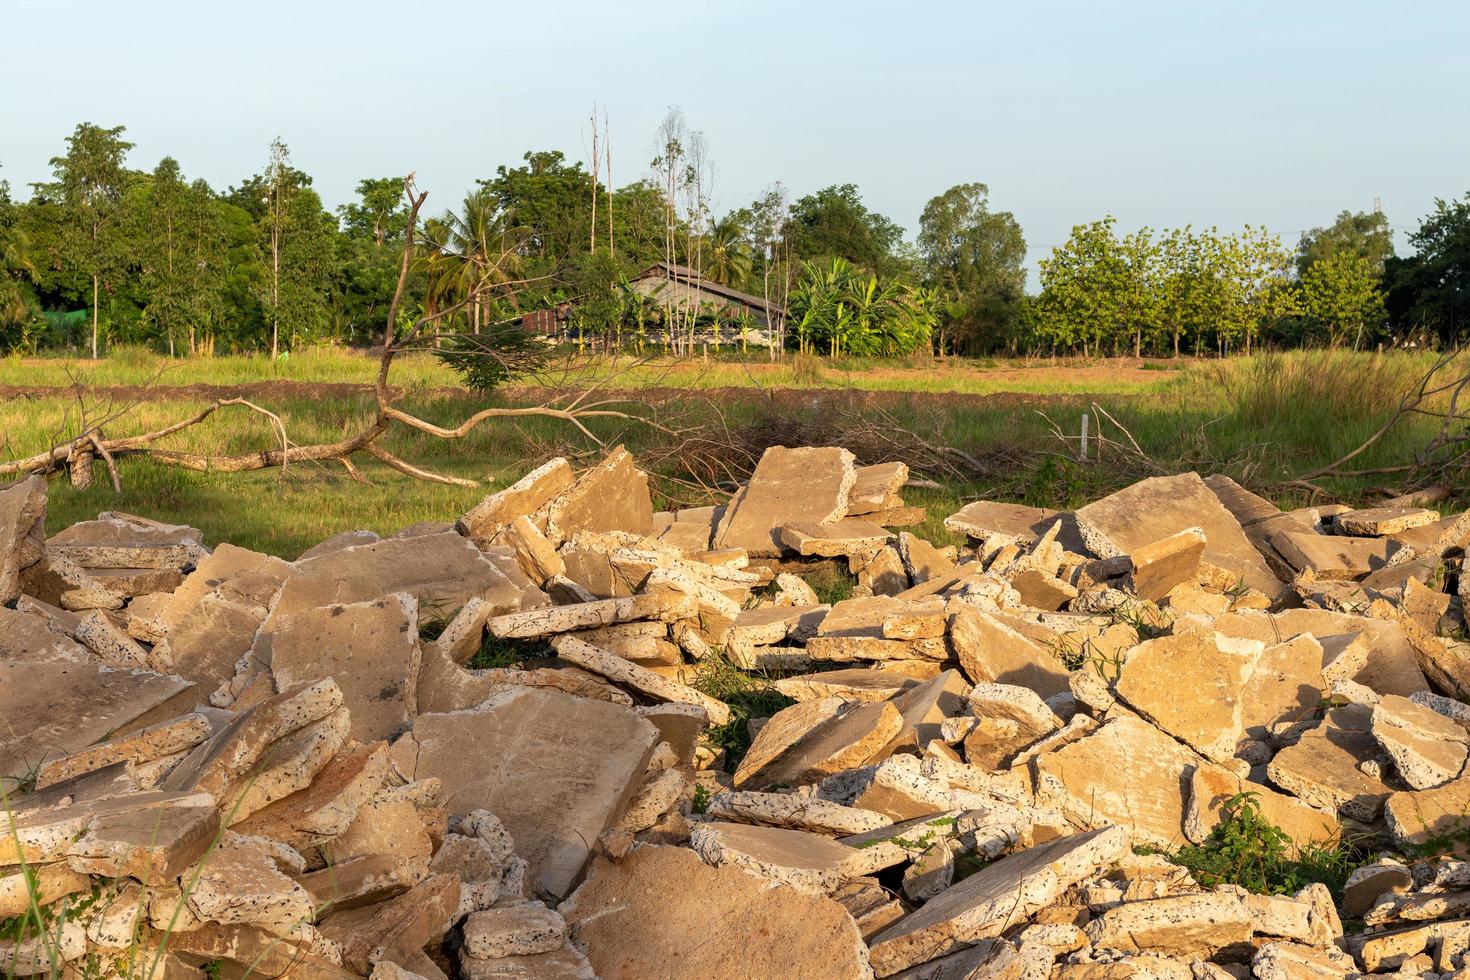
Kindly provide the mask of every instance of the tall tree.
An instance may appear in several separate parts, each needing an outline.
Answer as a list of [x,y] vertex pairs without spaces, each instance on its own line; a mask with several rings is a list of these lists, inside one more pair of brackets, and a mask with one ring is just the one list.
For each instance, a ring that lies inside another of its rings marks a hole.
[[1327,333],[1331,347],[1341,346],[1352,335],[1355,350],[1360,346],[1366,332],[1376,330],[1383,320],[1384,306],[1378,275],[1369,259],[1343,251],[1313,263],[1301,281],[1303,311],[1320,325]]
[[122,139],[124,126],[104,128],[85,122],[79,124],[67,141],[67,154],[50,159],[55,181],[50,188],[37,188],[53,193],[62,204],[65,217],[63,247],[69,258],[91,276],[91,355],[98,357],[99,313],[99,293],[102,284],[120,263],[113,230],[127,175],[124,165],[125,157],[134,145]]
[[1400,332],[1416,329],[1431,331],[1444,343],[1456,343],[1470,331],[1470,191],[1461,199],[1436,199],[1434,210],[1409,237],[1417,252],[1415,256],[1390,261],[1385,279],[1389,289],[1388,304]]
[[267,168],[264,175],[266,229],[269,246],[270,268],[268,310],[271,327],[271,358],[276,359],[279,355],[279,346],[281,302],[281,259],[285,244],[285,238],[292,193],[295,183],[286,144],[278,137],[271,143]]
[[25,283],[35,272],[34,261],[31,255],[28,237],[20,223],[21,208],[11,199],[8,181],[0,180],[0,339],[5,347],[13,347],[20,338],[10,336],[12,331],[26,326],[33,317],[33,310]]
[[404,182],[402,177],[365,178],[357,184],[358,200],[340,206],[338,210],[344,234],[369,239],[375,247],[396,246],[401,243],[407,212],[404,202]]
[[800,199],[792,206],[787,234],[791,241],[794,256],[799,259],[842,258],[873,271],[890,272],[895,270],[897,253],[904,230],[885,216],[870,210],[863,203],[857,187],[853,184],[831,185]]
[[1382,212],[1352,212],[1345,210],[1340,212],[1332,225],[1325,228],[1315,228],[1302,233],[1296,256],[1296,270],[1299,277],[1304,277],[1314,263],[1344,253],[1367,260],[1376,273],[1381,274],[1388,259],[1394,255],[1392,231],[1387,218]]
[[1011,212],[993,212],[988,208],[988,187],[981,183],[960,184],[929,200],[921,214],[918,242],[928,282],[939,289],[947,312],[948,328],[969,350],[994,345],[1015,317],[1015,308],[1024,290],[1026,244],[1019,224]]
[[171,357],[175,352],[176,337],[186,335],[190,353],[196,353],[199,331],[211,321],[219,305],[227,272],[227,239],[218,203],[204,182],[187,183],[176,160],[165,156],[154,171],[133,216],[139,250],[144,317],[164,335]]

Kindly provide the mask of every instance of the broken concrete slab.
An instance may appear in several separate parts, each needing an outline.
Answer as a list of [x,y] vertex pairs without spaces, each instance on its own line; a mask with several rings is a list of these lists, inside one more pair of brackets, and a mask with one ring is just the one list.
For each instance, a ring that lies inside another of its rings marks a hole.
[[[780,980],[847,980],[868,975],[868,952],[856,924],[841,905],[829,899],[779,887],[735,868],[710,866],[688,849],[665,846],[638,847],[618,862],[597,858],[582,886],[559,908],[571,929],[573,940],[584,948],[598,976],[606,980],[633,980],[651,976],[682,980],[727,975],[733,962],[745,975]],[[687,942],[692,934],[704,937],[700,943]],[[721,929],[710,931],[709,922],[721,922]],[[750,936],[762,936],[762,942],[751,943]]]
[[1046,698],[1069,690],[1069,675],[1060,658],[1053,652],[1034,642],[989,614],[965,604],[956,605],[950,627],[950,641],[965,673],[972,681],[1010,684],[1029,688]]
[[45,545],[44,528],[46,509],[46,480],[40,476],[31,476],[0,488],[0,608],[13,603],[20,594],[20,571],[43,558]]
[[782,546],[777,533],[783,525],[803,521],[822,524],[840,520],[847,515],[849,493],[856,480],[853,454],[842,448],[790,448],[777,446],[766,449],[749,481],[730,501],[711,541],[716,548],[742,547],[752,557],[778,557]]
[[781,693],[798,701],[812,701],[834,696],[848,701],[877,701],[886,700],[918,683],[915,679],[899,672],[866,668],[846,668],[835,670],[778,678],[773,685]]
[[655,700],[696,705],[706,712],[713,725],[727,724],[731,718],[730,709],[722,702],[684,685],[669,680],[643,667],[570,636],[559,636],[551,642],[559,658]]
[[[511,688],[470,710],[418,716],[410,733],[392,747],[393,766],[406,778],[435,777],[443,781],[448,812],[457,816],[482,808],[497,814],[515,840],[517,853],[529,862],[538,887],[559,898],[570,893],[597,838],[615,822],[631,798],[658,739],[658,729],[629,708],[543,689]],[[493,766],[465,753],[469,745],[495,745]]]
[[559,456],[538,467],[505,489],[491,493],[459,518],[456,524],[457,531],[479,544],[488,545],[495,536],[517,518],[535,513],[574,482],[574,475],[568,461]]
[[909,467],[901,461],[855,467],[855,480],[849,493],[847,512],[848,516],[859,516],[902,506],[900,491],[909,478]]
[[1149,721],[1206,756],[1218,761],[1232,758],[1244,731],[1242,715],[1244,693],[1265,648],[1259,641],[1230,638],[1211,631],[1191,631],[1163,636],[1140,643],[1126,654],[1113,689],[1119,698]]
[[694,825],[689,846],[707,863],[716,867],[736,867],[750,874],[814,895],[828,894],[844,879],[851,876],[854,864],[861,856],[855,849],[826,837],[794,829],[717,821],[711,821]]
[[561,948],[567,937],[568,927],[561,915],[538,901],[523,904],[503,906],[473,913],[466,919],[463,927],[465,948],[470,956],[480,959],[500,959],[506,957],[548,953]]
[[1391,557],[1401,546],[1387,538],[1359,538],[1288,531],[1274,533],[1270,542],[1286,561],[1297,571],[1311,570],[1318,578],[1337,581],[1358,579],[1386,565]]
[[1137,597],[1151,601],[1160,601],[1173,589],[1182,584],[1196,581],[1207,542],[1203,529],[1196,527],[1190,527],[1135,550],[1128,556],[1132,565],[1131,581],[1133,592]]
[[1435,523],[1441,519],[1438,511],[1421,508],[1378,507],[1355,510],[1335,515],[1334,524],[1340,534],[1371,537],[1386,536]]
[[1079,826],[1120,825],[1136,843],[1170,847],[1182,836],[1190,773],[1206,760],[1144,721],[1124,714],[1107,720],[1093,732],[1036,755],[1032,760],[1038,802],[1058,807]]
[[1373,760],[1380,750],[1371,733],[1371,709],[1357,704],[1330,709],[1321,724],[1303,734],[1297,743],[1281,750],[1269,763],[1268,772],[1272,782],[1309,804],[1320,809],[1334,811],[1363,822],[1370,822],[1378,816],[1384,801],[1391,791],[1381,778],[1364,771],[1363,763]]
[[548,601],[544,593],[527,579],[507,549],[483,551],[458,533],[448,532],[398,539],[389,539],[344,549],[297,562],[273,609],[272,618],[320,606],[368,601],[399,591],[413,596],[425,608],[453,611],[477,596],[489,603],[497,614],[544,606]]
[[1043,534],[1058,518],[1058,512],[1044,508],[990,501],[974,501],[945,519],[944,526],[949,530],[964,534],[975,540],[982,540],[993,535],[1004,535],[1028,543]]
[[1385,695],[1372,707],[1371,730],[1374,739],[1393,762],[1396,772],[1412,789],[1424,790],[1443,785],[1461,774],[1470,751],[1470,731],[1439,713],[1398,695]]
[[877,551],[889,542],[892,536],[887,529],[862,519],[851,517],[828,523],[820,523],[808,521],[796,521],[783,524],[778,530],[778,538],[783,547],[807,557],[850,557],[870,554]]
[[0,662],[26,661],[31,662],[56,662],[83,663],[89,659],[89,651],[72,637],[54,627],[44,616],[0,607]]
[[533,609],[496,616],[486,623],[491,634],[502,639],[520,639],[547,636],[645,619],[651,619],[667,623],[683,619],[692,619],[698,615],[698,602],[696,597],[674,593],[656,593]]
[[1171,896],[1124,903],[1086,924],[1085,932],[1094,946],[1130,952],[1155,951],[1182,957],[1211,957],[1223,950],[1240,947],[1247,948],[1253,933],[1252,919],[1244,903],[1235,895],[1219,892]]
[[419,603],[411,596],[398,593],[359,603],[325,606],[280,617],[276,622],[271,645],[271,670],[278,688],[283,690],[313,678],[330,677],[338,680],[345,706],[351,711],[351,738],[364,742],[394,738],[408,726],[417,712],[417,691],[421,657],[418,636]]
[[536,517],[543,521],[547,538],[555,545],[568,540],[581,531],[623,531],[645,536],[653,534],[653,510],[646,473],[637,468],[630,453],[619,445],[596,465],[580,474],[572,485],[563,490],[538,511]]
[[1119,828],[1106,828],[1059,839],[1007,856],[939,893],[920,908],[872,938],[870,954],[875,974],[886,978],[910,967],[998,935],[1010,927],[1024,921],[1077,882],[1114,862],[1128,851],[1127,835]]
[[66,757],[49,762],[37,772],[36,787],[41,789],[120,762],[145,763],[183,752],[205,740],[214,731],[210,721],[203,714],[191,713],[121,737],[114,738]]
[[243,834],[262,836],[281,841],[304,853],[346,832],[361,807],[367,804],[380,789],[389,772],[387,745],[380,742],[354,748],[339,755],[317,774],[308,787],[274,802],[234,825],[234,829]]
[[46,541],[47,551],[72,560],[84,568],[110,569],[182,569],[208,554],[202,543],[202,533],[195,528],[127,518],[121,515],[103,513],[97,520],[80,522],[62,530]]
[[176,794],[170,798],[98,815],[86,824],[86,832],[66,849],[67,865],[79,873],[109,877],[131,877],[147,885],[160,885],[178,877],[209,851],[219,834],[221,823],[214,799],[205,794]]
[[859,767],[870,761],[898,736],[903,726],[902,716],[891,701],[852,705],[813,727],[791,746],[737,784],[761,788],[772,786],[795,786],[815,782],[842,771]]
[[709,803],[706,812],[712,818],[727,821],[771,826],[835,836],[853,835],[886,826],[892,821],[885,815],[820,799],[789,794],[746,791],[731,791],[716,795]]
[[1092,552],[1102,558],[1126,554],[1189,528],[1200,528],[1207,541],[1203,559],[1237,576],[1244,584],[1273,597],[1283,586],[1246,536],[1239,523],[1195,472],[1175,476],[1150,478],[1087,505],[1075,513],[1083,537]]
[[11,788],[15,780],[54,759],[76,753],[110,734],[132,731],[178,713],[192,703],[193,685],[180,677],[138,670],[110,668],[96,663],[0,661],[0,719],[6,719],[5,730],[0,732],[0,787]]

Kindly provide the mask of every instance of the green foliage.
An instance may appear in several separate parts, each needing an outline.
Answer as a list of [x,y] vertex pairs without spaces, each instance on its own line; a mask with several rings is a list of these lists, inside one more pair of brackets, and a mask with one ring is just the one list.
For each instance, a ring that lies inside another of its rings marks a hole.
[[1387,306],[1397,334],[1419,340],[1432,340],[1447,344],[1458,342],[1470,334],[1470,191],[1461,199],[1436,199],[1434,212],[1427,216],[1409,239],[1417,254],[1405,259],[1390,259],[1386,266],[1385,277],[1389,292]]
[[850,184],[829,186],[800,199],[792,206],[785,231],[793,256],[799,260],[829,260],[837,258],[871,271],[891,274],[900,268],[897,253],[904,230],[886,217],[870,210],[863,204],[857,186]]
[[726,768],[731,769],[738,764],[750,747],[751,739],[748,722],[753,718],[770,716],[796,702],[775,689],[767,678],[742,672],[718,656],[706,660],[694,684],[696,689],[727,704],[731,711],[731,720],[724,725],[711,727],[705,735],[713,747],[724,749],[727,757]]
[[434,351],[436,357],[456,371],[466,386],[481,393],[488,393],[515,379],[534,373],[544,367],[549,355],[548,347],[536,337],[525,333],[516,323],[493,324],[481,333],[450,334],[442,339],[442,346]]
[[918,247],[924,259],[927,281],[939,292],[939,319],[957,348],[969,353],[995,350],[1019,340],[1012,328],[1024,290],[1026,246],[1019,223],[1010,212],[990,212],[988,205],[988,188],[982,183],[959,184],[929,201],[921,214]]
[[1261,816],[1256,793],[1243,792],[1225,802],[1222,819],[1204,844],[1184,846],[1166,856],[1188,869],[1201,884],[1210,889],[1219,884],[1235,884],[1257,894],[1289,894],[1316,883],[1326,884],[1338,902],[1348,876],[1358,863],[1355,853],[1345,845],[1307,845],[1298,849],[1284,832]]
[[1299,277],[1305,278],[1309,270],[1320,261],[1343,255],[1364,259],[1368,262],[1375,277],[1382,276],[1386,263],[1394,254],[1391,229],[1386,215],[1381,212],[1352,212],[1345,210],[1340,212],[1333,224],[1326,228],[1315,228],[1303,233],[1297,250],[1296,269]]
[[1257,337],[1269,331],[1297,307],[1289,278],[1290,256],[1277,239],[1262,229],[1247,226],[1240,234],[1221,235],[1215,228],[1197,233],[1188,227],[1157,236],[1146,227],[1119,240],[1111,217],[1074,228],[1070,240],[1040,262],[1042,289],[1033,330],[1037,340],[1054,348],[1081,348],[1084,354],[1119,353],[1130,346],[1134,354],[1169,347],[1176,356],[1187,341],[1198,351],[1210,345],[1223,355],[1243,344],[1248,353]]
[[788,317],[798,352],[821,352],[831,356],[901,356],[928,349],[934,319],[932,294],[895,278],[881,279],[878,275],[864,273],[840,257],[823,266],[805,262],[788,304]]
[[1354,349],[1361,348],[1363,340],[1372,338],[1384,319],[1384,301],[1379,286],[1379,277],[1369,259],[1345,252],[1339,252],[1314,262],[1302,277],[1301,284],[1303,311],[1325,329],[1332,347],[1342,346],[1351,338]]

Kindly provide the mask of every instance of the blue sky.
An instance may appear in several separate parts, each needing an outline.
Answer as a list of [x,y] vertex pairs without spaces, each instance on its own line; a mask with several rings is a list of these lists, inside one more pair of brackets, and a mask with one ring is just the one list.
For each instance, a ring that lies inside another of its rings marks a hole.
[[709,141],[720,210],[743,205],[776,180],[795,198],[830,183],[856,182],[867,201],[913,234],[926,199],[961,181],[987,182],[994,207],[1014,211],[1024,228],[1033,263],[1077,224],[1112,212],[1121,227],[1264,224],[1290,241],[1345,208],[1368,210],[1380,199],[1400,247],[1436,198],[1470,191],[1470,6],[1464,3],[1256,2],[980,3],[748,2],[729,4],[542,2],[232,2],[2,0],[8,91],[0,103],[0,176],[23,194],[78,121],[127,125],[134,167],[150,168],[166,153],[220,189],[263,167],[269,141],[279,133],[330,206],[348,200],[358,179],[416,170],[435,210],[455,204],[474,181],[533,148],[556,148],[585,159],[592,102],[607,106],[616,184],[645,174],[659,118],[674,104]]

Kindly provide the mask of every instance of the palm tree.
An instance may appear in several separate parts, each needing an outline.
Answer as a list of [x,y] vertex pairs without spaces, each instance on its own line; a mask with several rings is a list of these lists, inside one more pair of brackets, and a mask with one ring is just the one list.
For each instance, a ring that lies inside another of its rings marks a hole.
[[701,241],[704,251],[703,272],[706,277],[724,285],[737,286],[745,282],[751,274],[754,264],[754,257],[748,238],[747,231],[741,223],[738,215],[732,212],[714,223],[709,234]]
[[513,285],[520,277],[522,266],[518,229],[512,226],[507,215],[498,208],[491,193],[482,187],[466,197],[460,213],[447,212],[439,221],[425,224],[430,246],[425,260],[430,282],[430,298],[436,310],[464,302],[467,322],[474,334],[498,318],[493,314],[499,305],[494,294],[499,289],[513,302]]

